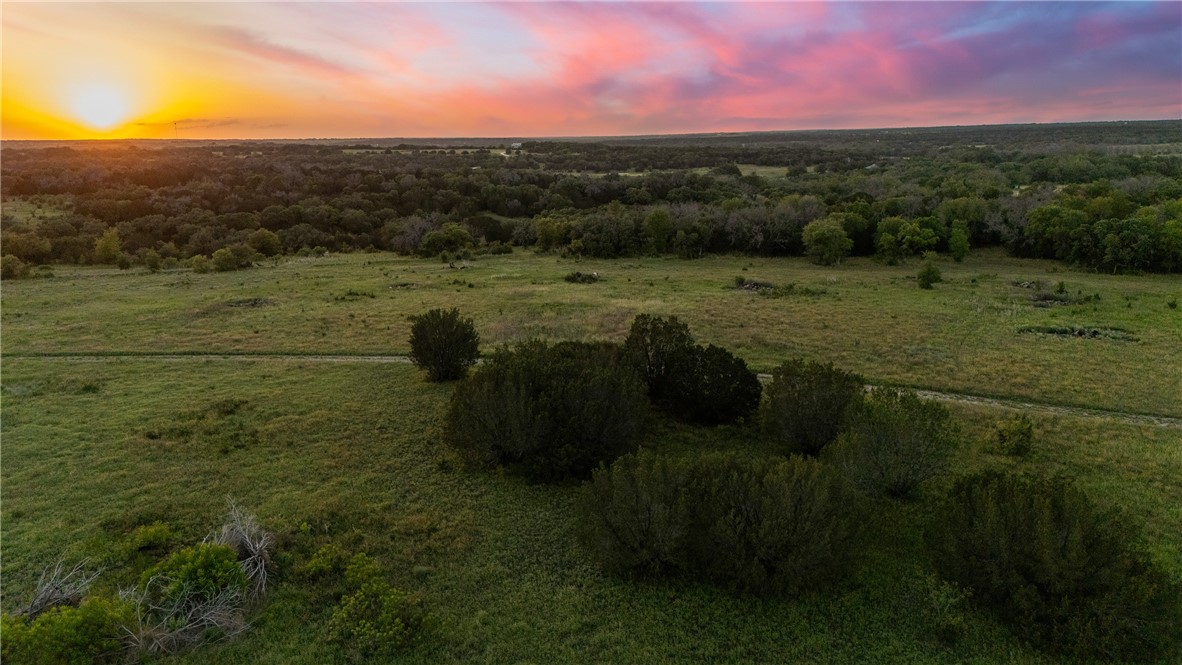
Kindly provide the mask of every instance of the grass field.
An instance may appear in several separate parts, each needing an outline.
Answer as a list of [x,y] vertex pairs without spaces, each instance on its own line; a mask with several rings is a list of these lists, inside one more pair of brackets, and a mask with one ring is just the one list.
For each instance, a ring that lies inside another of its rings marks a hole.
[[[54,279],[4,283],[2,320],[5,353],[191,352],[406,353],[410,315],[435,307],[456,307],[474,319],[486,349],[531,337],[622,339],[637,312],[680,316],[701,340],[730,348],[764,372],[794,354],[818,358],[861,373],[870,381],[1130,412],[1182,416],[1182,312],[1167,305],[1182,298],[1182,285],[1176,276],[1115,276],[1071,271],[1051,262],[1013,260],[991,252],[974,255],[961,264],[940,263],[946,281],[930,292],[916,288],[915,265],[889,267],[861,258],[827,269],[802,260],[714,256],[695,261],[650,258],[614,261],[574,261],[520,252],[509,256],[485,257],[450,268],[439,261],[361,254],[289,260],[247,271],[201,275],[175,270],[157,274],[101,268],[58,268]],[[1023,333],[1026,328],[1076,326],[1127,331],[1136,341]],[[1099,300],[1075,305],[1033,306],[1034,289],[1013,284],[1035,282],[1050,292],[1061,282],[1070,297],[1099,296]],[[736,276],[797,288],[779,298],[733,288]],[[599,273],[604,280],[594,285],[568,284],[561,277],[574,270]]]
[[[941,266],[947,282],[922,292],[912,280],[916,266],[886,267],[865,260],[823,269],[802,261],[719,257],[690,262],[662,259],[583,263],[521,253],[472,261],[466,269],[383,254],[291,260],[242,272],[205,275],[58,267],[55,278],[4,282],[0,502],[4,608],[17,605],[44,565],[60,555],[106,563],[105,587],[134,579],[144,562],[125,556],[122,546],[135,526],[163,521],[176,530],[178,544],[194,542],[218,524],[230,496],[280,534],[278,582],[248,636],[180,658],[185,663],[345,663],[346,655],[324,638],[332,591],[298,577],[299,564],[328,541],[376,557],[394,585],[418,593],[443,622],[441,633],[398,662],[553,663],[558,662],[1053,663],[1023,645],[985,615],[970,613],[966,639],[950,647],[931,638],[932,605],[916,571],[924,563],[920,533],[926,504],[884,503],[869,531],[873,546],[850,587],[823,597],[756,600],[690,582],[634,584],[603,575],[574,540],[573,505],[578,488],[533,486],[500,474],[459,469],[441,442],[441,417],[453,387],[427,383],[405,364],[333,363],[266,358],[225,360],[27,357],[29,353],[224,352],[355,354],[405,353],[409,314],[452,304],[474,318],[488,348],[528,337],[621,339],[636,312],[679,315],[701,339],[735,349],[761,370],[794,353],[829,360],[879,381],[1142,413],[1182,416],[1182,312],[1165,304],[1181,290],[1177,278],[1099,276],[988,254]],[[953,405],[968,442],[957,454],[956,473],[1006,466],[1071,475],[1098,500],[1121,508],[1142,527],[1145,547],[1177,578],[1182,578],[1182,430],[1124,424],[1107,419],[1034,414],[1039,439],[1029,460],[1015,461],[990,452],[990,432],[1007,409]],[[772,455],[750,428],[699,429],[661,421],[644,445],[673,455],[720,449]],[[1102,297],[1085,305],[1033,308],[1029,290],[1011,282],[1035,280]],[[1137,342],[1018,333],[1020,327],[1069,325],[1128,329]],[[731,288],[738,275],[797,289],[775,298]],[[560,279],[571,270],[598,271],[604,282],[576,286]]]
[[[127,564],[111,554],[134,526],[161,520],[173,526],[185,543],[197,540],[219,521],[226,495],[256,511],[265,524],[283,533],[284,562],[298,562],[319,544],[330,541],[377,556],[396,585],[419,592],[445,623],[442,636],[405,657],[406,662],[872,662],[1043,662],[984,617],[972,616],[970,637],[953,649],[928,638],[922,596],[913,572],[920,555],[919,505],[887,504],[872,530],[876,548],[853,586],[835,597],[759,601],[688,583],[634,585],[603,576],[575,543],[572,524],[574,487],[534,487],[508,477],[454,468],[440,443],[439,420],[451,387],[424,383],[409,365],[327,365],[274,361],[109,361],[81,364],[58,359],[24,358],[4,362],[3,522],[5,602],[10,604],[34,579],[42,563],[65,551],[69,558],[108,561],[116,578]],[[1145,527],[1147,546],[1182,577],[1182,462],[1177,431],[1068,418],[1039,418],[1040,445],[1026,467],[1072,473],[1093,493],[1125,507]],[[191,655],[189,662],[340,662],[344,656],[322,638],[331,603],[325,593],[296,579],[289,564],[250,636]],[[746,430],[730,428],[711,432],[665,423],[646,445],[675,454],[721,448],[768,454]],[[972,441],[960,454],[961,469],[1014,464],[987,451],[987,430],[1000,415],[994,410],[957,408]],[[175,433],[176,422],[197,422],[189,433]],[[230,415],[219,404],[237,404]]]

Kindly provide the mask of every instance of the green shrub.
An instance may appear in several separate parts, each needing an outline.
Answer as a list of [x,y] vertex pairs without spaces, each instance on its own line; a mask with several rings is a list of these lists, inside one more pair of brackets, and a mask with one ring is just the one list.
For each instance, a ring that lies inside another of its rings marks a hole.
[[471,319],[461,318],[459,311],[454,308],[450,310],[433,309],[421,315],[409,317],[412,323],[409,343],[411,348],[411,360],[416,366],[426,370],[430,381],[445,381],[463,378],[479,357],[479,336]]
[[942,281],[942,276],[940,270],[929,259],[919,271],[917,275],[917,282],[920,288],[925,289],[932,289],[934,284]]
[[163,580],[160,590],[161,600],[167,602],[189,599],[196,601],[211,599],[224,591],[232,589],[245,589],[247,581],[244,573],[239,565],[237,552],[229,546],[202,543],[178,551],[142,574],[140,584],[147,585],[154,577]]
[[997,448],[1002,454],[1013,456],[1025,456],[1031,451],[1034,438],[1033,423],[1027,415],[1021,414],[998,423],[995,429]]
[[826,453],[856,485],[867,491],[902,498],[912,497],[922,483],[944,471],[958,441],[958,432],[946,408],[934,401],[921,399],[911,391],[877,390],[849,407],[843,430],[835,442],[828,447]]
[[852,569],[855,540],[856,511],[844,481],[832,469],[814,460],[795,457],[776,461],[749,462],[723,458],[707,458],[699,463],[693,488],[695,525],[691,546],[695,568],[707,577],[741,590],[756,593],[800,593],[844,580]]
[[258,254],[267,257],[278,255],[282,252],[282,244],[281,240],[277,234],[267,229],[261,228],[251,233],[246,242],[248,246]]
[[30,622],[5,614],[2,627],[3,641],[0,647],[0,660],[6,663],[29,665],[90,665],[94,663],[123,661],[124,652],[121,638],[124,626],[132,620],[133,608],[125,602],[91,596],[76,606],[57,606],[39,615]]
[[955,262],[959,263],[963,261],[970,251],[970,235],[966,224],[962,221],[958,221],[954,222],[948,242],[949,252]]
[[691,469],[684,462],[643,452],[636,455],[624,455],[609,467],[595,470],[591,481],[585,484],[579,502],[579,538],[607,570],[624,575],[657,575],[684,569],[688,564],[686,548],[692,524],[692,509],[690,491]]
[[961,641],[969,633],[969,619],[971,592],[930,572],[920,570],[914,583],[911,602],[913,610],[922,617],[924,625],[931,631],[932,635],[938,642],[951,646]]
[[28,276],[29,272],[29,266],[19,258],[13,255],[9,254],[0,258],[0,279],[19,279]]
[[210,259],[202,255],[193,255],[188,261],[189,266],[194,273],[203,274],[210,272],[212,268],[211,267]]
[[796,593],[818,588],[845,578],[849,574],[855,550],[856,507],[838,474],[817,462],[801,458],[756,462],[713,456],[689,463],[642,454],[621,458],[608,469],[600,469],[582,491],[579,508],[580,539],[608,571],[633,575],[682,574],[707,578],[741,590],[758,593]]
[[762,387],[756,374],[749,369],[744,361],[721,347],[710,345],[705,347],[694,346],[674,356],[671,362],[671,370],[665,397],[659,405],[672,414],[684,420],[709,425],[737,422],[751,415],[759,406],[762,394]]
[[646,314],[640,314],[635,317],[623,347],[628,360],[637,368],[648,387],[650,398],[655,402],[661,402],[668,392],[671,381],[674,359],[692,349],[695,343],[687,325],[672,317],[666,319]]
[[[394,652],[420,643],[434,629],[434,620],[422,607],[419,599],[394,588],[386,582],[376,561],[363,553],[357,553],[345,565],[345,577],[350,589],[341,599],[329,619],[328,630],[330,638],[341,645],[353,656],[364,660]],[[331,551],[327,556],[335,560],[337,552]]]
[[864,393],[864,380],[858,375],[836,369],[832,365],[800,359],[794,359],[785,362],[773,371],[772,380],[767,388],[767,398],[762,411],[763,427],[768,436],[787,452],[816,455],[838,436],[847,407],[861,399]]
[[840,263],[841,259],[848,255],[853,246],[853,242],[845,230],[841,220],[831,215],[825,218],[812,221],[803,228],[802,239],[808,255],[813,257],[814,261],[821,265],[834,265]]
[[937,570],[942,576],[972,590],[975,601],[992,611],[1021,637],[1055,654],[1099,660],[1153,660],[1176,654],[1182,638],[1182,587],[1133,545],[1139,539],[1130,523],[1114,512],[1100,509],[1065,479],[1030,479],[989,471],[958,480],[925,533]]
[[435,256],[445,252],[458,252],[472,246],[473,239],[469,231],[461,225],[454,223],[446,223],[439,229],[428,232],[423,236],[419,249],[419,255],[426,257]]
[[215,250],[212,256],[211,263],[213,270],[220,272],[224,272],[251,267],[258,256],[252,248],[241,243]]
[[585,273],[575,271],[564,276],[564,281],[570,283],[587,284],[599,282],[600,278],[597,272]]
[[140,259],[147,270],[152,273],[156,273],[160,271],[162,263],[162,257],[154,250],[148,249],[140,253]]
[[620,349],[614,345],[565,342],[551,346],[537,341],[498,351],[454,391],[447,416],[447,439],[469,463],[481,466],[502,465],[535,481],[556,481],[587,476],[593,468],[634,450],[646,418],[644,386],[634,369],[622,360]]

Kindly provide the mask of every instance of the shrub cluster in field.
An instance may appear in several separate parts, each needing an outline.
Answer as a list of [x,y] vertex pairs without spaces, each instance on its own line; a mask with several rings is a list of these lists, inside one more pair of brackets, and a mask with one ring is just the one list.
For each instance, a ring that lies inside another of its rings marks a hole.
[[752,461],[718,456],[684,460],[643,453],[622,457],[608,468],[600,468],[585,486],[579,503],[580,539],[609,570],[631,576],[695,574],[744,591],[756,593],[795,593],[816,589],[848,577],[853,559],[856,525],[853,497],[841,477],[831,468],[805,458]]
[[[261,599],[267,587],[273,536],[258,525],[253,516],[233,506],[225,524],[201,543],[178,550],[144,571],[138,582],[111,597],[89,594],[90,586],[100,573],[86,571],[83,563],[68,570],[60,563],[42,573],[31,601],[17,613],[3,615],[4,638],[0,654],[5,663],[86,663],[132,661],[176,653],[202,644],[232,637],[246,629],[246,614],[251,604]],[[166,529],[153,528],[135,532],[128,548],[140,549],[172,538]]]
[[[606,570],[630,577],[693,576],[749,593],[794,595],[837,585],[849,579],[863,547],[860,530],[888,500],[917,500],[928,481],[946,472],[961,432],[944,406],[905,390],[866,389],[863,378],[819,362],[789,360],[775,370],[766,391],[742,361],[720,347],[697,345],[684,322],[641,314],[636,318],[624,343],[530,342],[498,352],[455,389],[447,417],[447,438],[465,459],[477,466],[501,466],[537,482],[587,478],[578,501],[578,537]],[[920,569],[921,602],[937,638],[950,643],[966,632],[965,608],[975,606],[995,612],[1021,637],[1050,652],[1078,656],[1098,654],[1107,659],[1150,659],[1167,654],[1182,641],[1182,588],[1134,547],[1135,533],[1062,480],[1032,480],[990,473],[960,480],[941,504],[925,533],[938,577]],[[675,458],[638,450],[648,403],[675,418],[700,424],[747,423],[758,408],[761,434],[784,456],[757,459],[704,455]],[[1032,421],[1022,415],[997,425],[995,450],[1008,455],[1027,455],[1034,436]]]

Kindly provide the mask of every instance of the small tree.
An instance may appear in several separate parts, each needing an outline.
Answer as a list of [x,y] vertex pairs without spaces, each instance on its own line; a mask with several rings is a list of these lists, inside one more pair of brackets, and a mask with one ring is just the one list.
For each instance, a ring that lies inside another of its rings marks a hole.
[[921,289],[932,289],[934,284],[942,281],[942,276],[939,268],[935,266],[933,262],[929,258],[919,271],[917,275],[917,283]]
[[525,343],[513,350],[500,350],[455,389],[447,415],[447,439],[469,463],[478,466],[501,465],[534,481],[553,482],[587,477],[593,468],[634,451],[648,415],[643,383],[633,367],[622,361],[618,345],[565,342],[551,346],[537,341]]
[[848,255],[853,246],[853,242],[846,232],[840,219],[831,216],[808,223],[803,230],[803,240],[807,253],[814,258],[815,262],[821,265],[834,265],[840,263],[841,259]]
[[1034,435],[1033,421],[1025,414],[1020,414],[998,423],[995,430],[997,449],[1003,454],[1013,456],[1025,456],[1032,450]]
[[267,257],[278,255],[282,252],[282,244],[278,235],[271,230],[260,228],[251,233],[247,240],[247,245],[260,255]]
[[95,241],[93,257],[94,263],[101,264],[116,264],[123,254],[122,243],[117,229],[113,227],[109,227],[104,231],[102,236]]
[[947,410],[937,402],[922,399],[912,392],[885,389],[874,392],[851,406],[847,413],[843,432],[826,452],[853,482],[865,490],[903,498],[912,497],[922,483],[944,471],[958,440],[958,432]]
[[678,355],[685,353],[694,346],[694,340],[687,325],[673,316],[666,319],[646,314],[638,314],[633,322],[629,334],[624,343],[624,351],[628,359],[638,370],[648,386],[650,397],[655,401],[662,401],[669,389],[672,363]]
[[677,459],[641,452],[635,455],[624,455],[607,468],[596,469],[590,482],[584,484],[579,503],[579,539],[598,559],[605,569],[618,574],[643,576],[673,573],[688,566],[687,547],[693,520],[693,506],[690,491],[691,467]]
[[9,254],[0,258],[0,278],[5,279],[17,279],[25,277],[29,274],[29,266],[19,258],[13,255]]
[[784,363],[773,371],[772,380],[767,389],[768,398],[763,407],[763,424],[765,432],[788,452],[816,455],[838,435],[848,406],[861,399],[864,391],[864,380],[860,376],[834,368],[832,364],[795,359]]
[[1129,521],[1116,512],[1099,509],[1086,495],[1062,478],[1026,478],[990,471],[959,480],[925,532],[937,571],[944,577],[971,590],[973,599],[990,610],[1020,636],[1049,651],[1097,662],[1164,659],[1176,653],[1182,638],[1182,587],[1134,545],[1141,540]]
[[465,376],[469,367],[475,363],[479,356],[479,338],[472,319],[461,318],[459,311],[454,308],[448,311],[433,309],[421,315],[411,317],[411,333],[409,342],[411,349],[411,360],[418,367],[427,370],[429,380],[437,382],[455,380]]
[[741,590],[762,594],[804,592],[838,582],[850,574],[856,547],[857,505],[842,478],[833,469],[815,460],[796,457],[775,461],[754,462],[708,458],[699,463],[692,494],[696,505],[692,549],[695,568],[706,576]]
[[725,349],[714,345],[691,347],[675,356],[672,361],[667,393],[660,405],[674,416],[687,421],[710,425],[733,423],[748,417],[759,407],[762,394],[762,387],[756,374],[750,370],[744,361]]
[[948,242],[949,251],[954,261],[958,263],[963,261],[970,251],[969,231],[965,222],[959,220],[954,222]]

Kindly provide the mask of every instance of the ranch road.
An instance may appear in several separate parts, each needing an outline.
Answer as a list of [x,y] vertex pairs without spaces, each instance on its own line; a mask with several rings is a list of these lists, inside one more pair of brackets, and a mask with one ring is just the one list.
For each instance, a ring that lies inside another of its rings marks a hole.
[[[51,360],[71,362],[113,362],[136,361],[195,362],[222,361],[255,361],[335,363],[411,364],[410,357],[400,355],[259,354],[243,353],[213,354],[161,353],[57,354],[16,354],[0,354],[0,358],[6,361],[21,360]],[[1182,418],[1104,410],[1062,405],[1024,402],[1020,400],[918,389],[913,390],[923,398],[941,401],[1091,418],[1103,418],[1134,425],[1149,425],[1166,428],[1182,429]],[[765,382],[771,379],[771,374],[759,374],[759,379]],[[878,386],[868,385],[867,389],[874,389]]]

